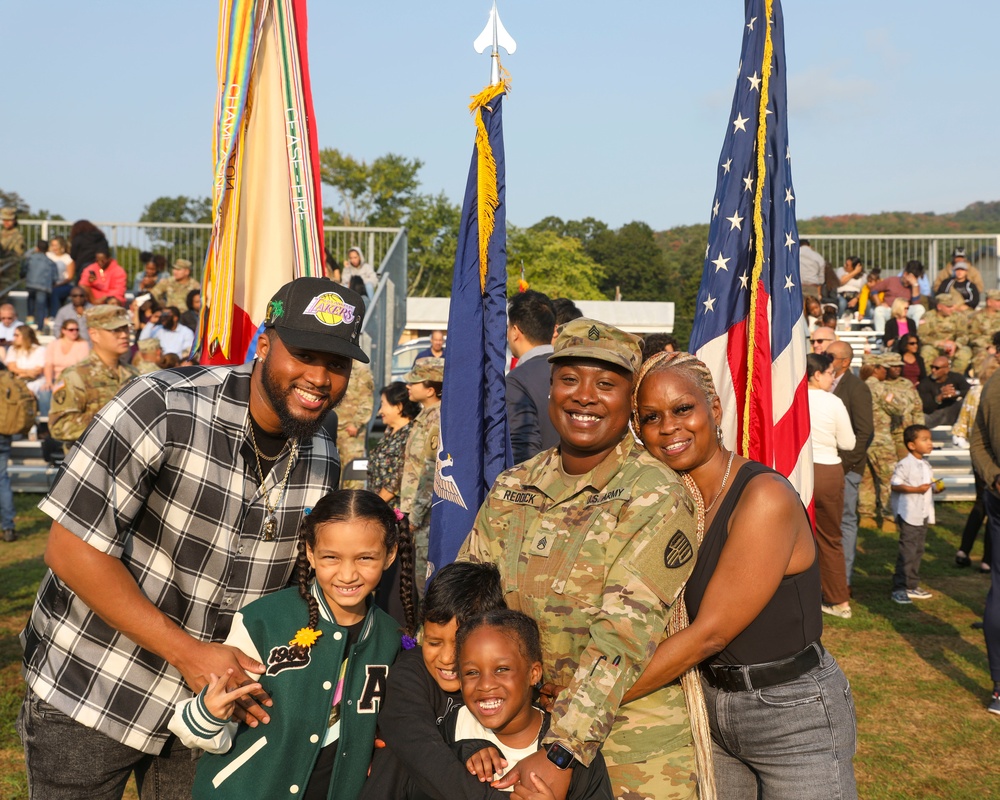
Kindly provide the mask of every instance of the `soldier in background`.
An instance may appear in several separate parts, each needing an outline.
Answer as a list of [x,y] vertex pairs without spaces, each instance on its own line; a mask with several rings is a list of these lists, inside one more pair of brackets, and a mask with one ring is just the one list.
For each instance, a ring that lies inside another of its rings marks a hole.
[[399,501],[401,511],[409,516],[414,545],[414,573],[421,598],[427,578],[431,504],[440,438],[440,407],[443,385],[444,359],[436,358],[417,359],[412,369],[403,379],[407,386],[410,400],[420,404],[421,412],[412,423],[404,454]]
[[[368,425],[371,420],[374,409],[374,380],[370,369],[366,364],[356,363],[352,372],[346,393],[337,408],[338,429],[336,440],[342,467],[342,475],[347,474],[350,461],[365,457]],[[341,489],[365,489],[365,480],[342,480]]]
[[188,293],[193,290],[201,288],[199,282],[191,277],[192,262],[185,259],[177,259],[173,264],[171,277],[160,281],[154,286],[151,293],[162,307],[173,306],[179,308],[187,308],[186,302]]
[[61,373],[60,382],[54,390],[49,418],[49,427],[52,437],[63,442],[67,448],[80,437],[98,411],[110,401],[122,386],[139,373],[133,367],[122,365],[118,360],[129,348],[130,327],[127,309],[112,305],[96,305],[85,311],[92,348],[90,355],[78,364],[67,368]]
[[161,369],[160,361],[163,354],[159,339],[155,337],[151,337],[138,342],[138,352],[133,362],[133,365],[139,374],[146,374]]
[[900,414],[892,416],[891,431],[898,460],[905,458],[908,452],[903,440],[903,431],[910,425],[925,425],[922,399],[911,381],[902,377],[903,360],[900,354],[891,351],[881,355],[887,369],[887,378],[884,385],[892,391],[901,409]]
[[886,386],[887,370],[882,356],[868,355],[863,358],[861,376],[872,393],[874,437],[867,453],[867,465],[859,492],[859,526],[878,528],[886,532],[895,532],[895,524],[890,507],[890,481],[897,458],[892,433],[892,417],[903,414],[904,408],[891,387]]
[[0,267],[7,266],[0,274],[0,289],[9,288],[19,277],[19,263],[27,248],[23,235],[18,226],[16,208],[9,206],[4,206],[0,211]]
[[992,344],[994,334],[1000,331],[1000,289],[990,289],[985,292],[986,300],[985,307],[970,315],[968,329],[968,341],[973,350],[973,361],[977,360]]
[[966,312],[956,311],[961,299],[949,293],[935,295],[936,306],[935,310],[926,312],[920,322],[917,333],[921,341],[920,355],[929,373],[932,361],[939,355],[946,355],[951,359],[954,371],[964,374],[972,359],[972,349],[968,346],[970,315]]

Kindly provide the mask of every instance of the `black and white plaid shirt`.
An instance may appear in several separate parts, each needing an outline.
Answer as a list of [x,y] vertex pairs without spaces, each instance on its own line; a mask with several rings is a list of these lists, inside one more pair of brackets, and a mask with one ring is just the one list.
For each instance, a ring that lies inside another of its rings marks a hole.
[[[263,538],[265,492],[280,483],[286,470],[288,448],[260,486],[255,465],[240,453],[248,437],[251,365],[154,372],[131,381],[97,416],[73,450],[64,469],[39,508],[99,551],[120,559],[151,602],[197,640],[219,642],[226,638],[234,613],[249,602],[288,585],[296,555],[297,528],[303,512],[338,485],[339,463],[334,443],[324,432],[301,444],[285,491],[277,505],[278,533],[272,542]],[[176,702],[190,694],[178,670],[108,626],[49,570],[43,579],[28,623],[21,635],[26,682],[41,698],[78,722],[136,749],[158,754],[169,734],[166,726]]]

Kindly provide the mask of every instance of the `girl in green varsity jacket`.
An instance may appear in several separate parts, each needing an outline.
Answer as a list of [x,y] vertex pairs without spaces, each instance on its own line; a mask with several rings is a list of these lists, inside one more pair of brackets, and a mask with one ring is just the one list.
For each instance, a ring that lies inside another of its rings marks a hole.
[[[198,763],[193,798],[290,798],[310,800],[355,800],[364,782],[374,746],[377,715],[384,695],[388,671],[400,648],[400,626],[370,601],[383,573],[399,555],[401,562],[401,596],[411,631],[413,624],[412,545],[405,520],[374,493],[361,490],[339,490],[326,495],[302,521],[296,567],[298,588],[288,588],[250,603],[235,616],[227,642],[268,667],[255,683],[227,692],[227,676],[215,676],[198,695],[178,705],[169,727],[187,746],[207,751]],[[269,724],[252,727],[230,720],[237,699],[261,687],[273,699]],[[304,621],[308,614],[308,624],[296,631],[296,619]]]

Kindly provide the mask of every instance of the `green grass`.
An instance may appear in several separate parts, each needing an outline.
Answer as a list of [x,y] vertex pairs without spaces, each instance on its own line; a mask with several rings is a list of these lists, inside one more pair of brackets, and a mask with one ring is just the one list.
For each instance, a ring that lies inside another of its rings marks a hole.
[[[954,566],[954,555],[969,504],[939,504],[939,524],[932,528],[921,570],[922,583],[936,594],[933,599],[902,607],[890,601],[889,591],[896,554],[895,535],[863,529],[854,580],[853,619],[825,618],[824,643],[842,665],[852,684],[858,714],[859,748],[855,763],[861,797],[867,800],[905,800],[931,798],[978,800],[1000,796],[1000,773],[993,764],[1000,731],[1000,719],[985,712],[990,685],[982,632],[969,628],[980,617],[990,578],[973,570]],[[44,568],[42,561],[49,521],[34,508],[39,496],[17,496],[19,541],[0,545],[0,799],[26,798],[22,749],[13,726],[23,693],[17,635],[23,626]],[[981,553],[981,538],[973,553]]]

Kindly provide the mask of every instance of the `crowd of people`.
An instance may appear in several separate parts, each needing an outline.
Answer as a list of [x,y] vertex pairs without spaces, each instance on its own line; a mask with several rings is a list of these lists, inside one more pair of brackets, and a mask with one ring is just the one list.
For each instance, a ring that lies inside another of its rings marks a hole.
[[[933,495],[944,490],[944,480],[936,480],[927,458],[934,450],[932,429],[949,429],[953,446],[970,450],[976,497],[954,557],[956,567],[971,567],[971,551],[985,520],[987,529],[978,571],[994,576],[990,531],[1000,532],[1000,517],[989,512],[997,492],[994,447],[1000,444],[979,411],[983,396],[992,396],[990,378],[997,369],[1000,344],[1000,289],[985,289],[982,276],[961,248],[954,251],[947,266],[929,282],[923,264],[910,260],[898,276],[865,275],[861,258],[851,257],[835,272],[809,247],[808,269],[818,269],[814,260],[835,276],[833,281],[818,283],[804,301],[809,327],[808,381],[815,482],[816,531],[823,582],[823,612],[851,619],[850,592],[859,525],[898,533],[898,557],[892,581],[887,587],[894,602],[904,604],[931,599],[934,595],[920,584],[920,567],[928,526],[935,522]],[[992,582],[984,622],[995,687],[988,710],[1000,715],[1000,610],[990,612],[993,602],[1000,602],[1000,583]],[[855,354],[849,342],[839,340],[839,333],[869,319],[874,331],[874,352],[864,353],[858,377],[849,368]],[[840,300],[827,296],[832,286]]]
[[[497,477],[455,562],[431,574],[427,559],[447,343],[439,331],[402,380],[377,389],[355,324],[321,322],[311,309],[319,295],[333,294],[361,320],[375,281],[355,247],[336,278],[301,278],[281,287],[269,305],[254,359],[243,366],[160,369],[167,354],[184,363],[181,298],[197,313],[190,263],[151,256],[134,282],[135,304],[117,304],[110,257],[97,241],[54,319],[60,334],[32,372],[35,327],[12,325],[12,372],[55,387],[49,418],[51,435],[68,444],[65,467],[39,507],[52,518],[43,581],[22,638],[27,693],[17,722],[34,797],[120,797],[130,776],[157,797],[452,798],[630,798],[857,797],[853,766],[857,727],[849,682],[822,642],[823,614],[850,619],[850,588],[859,522],[898,528],[901,543],[890,597],[901,604],[931,597],[919,584],[919,565],[935,492],[927,417],[952,408],[983,474],[983,514],[1000,507],[999,388],[973,391],[950,358],[965,345],[979,381],[996,362],[988,318],[956,326],[942,310],[962,287],[949,286],[921,319],[893,316],[896,349],[865,357],[859,377],[851,371],[852,347],[816,314],[807,369],[816,477],[815,524],[786,478],[727,449],[721,432],[722,404],[708,368],[665,333],[641,338],[583,315],[571,302],[528,289],[509,300],[507,340],[514,361],[505,381],[515,466]],[[386,433],[368,450],[372,415],[381,417]],[[848,282],[860,278],[859,263],[844,266]],[[367,476],[346,468],[367,456]],[[1000,631],[1000,606],[985,622]]]

